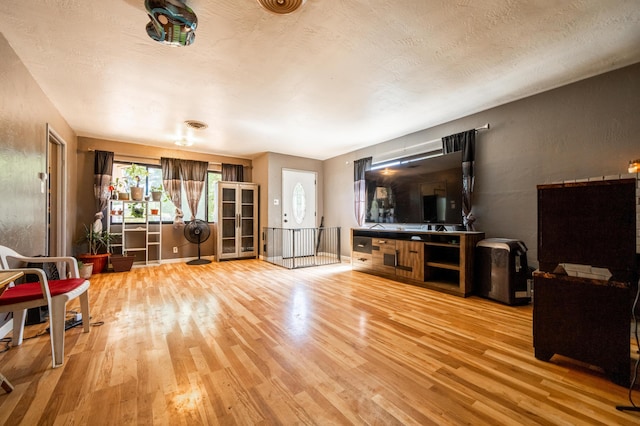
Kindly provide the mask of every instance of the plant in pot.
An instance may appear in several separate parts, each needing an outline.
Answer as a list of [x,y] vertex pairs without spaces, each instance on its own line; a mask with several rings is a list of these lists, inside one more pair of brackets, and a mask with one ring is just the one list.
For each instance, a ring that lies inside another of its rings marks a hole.
[[151,197],[152,201],[157,201],[155,202],[161,201],[162,196],[163,192],[163,187],[162,183],[157,185],[153,185],[151,188]]
[[135,255],[128,255],[125,250],[122,255],[113,254],[110,259],[112,267],[114,272],[126,272],[131,270],[133,263],[135,259]]
[[91,277],[93,269],[93,264],[91,263],[84,263],[83,261],[77,260],[78,269],[79,271],[79,275],[81,278],[88,279]]
[[108,250],[116,235],[105,230],[99,232],[93,229],[93,226],[84,225],[85,231],[82,241],[88,243],[89,253],[85,253],[77,255],[77,260],[87,263],[93,264],[93,273],[100,273],[106,270],[108,258],[110,254]]
[[117,194],[117,199],[122,200],[127,200],[129,199],[129,195],[127,181],[124,179],[120,179],[118,176],[113,183],[113,185]]
[[143,200],[144,192],[144,187],[140,186],[142,179],[147,177],[149,173],[146,167],[133,163],[124,169],[124,173],[131,193],[132,200],[139,201]]
[[144,218],[145,210],[145,206],[141,203],[132,203],[129,206],[129,210],[132,218]]

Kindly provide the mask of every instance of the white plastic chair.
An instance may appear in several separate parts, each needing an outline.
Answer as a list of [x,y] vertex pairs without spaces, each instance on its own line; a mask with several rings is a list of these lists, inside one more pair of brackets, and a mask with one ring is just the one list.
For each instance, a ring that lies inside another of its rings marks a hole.
[[[20,271],[26,274],[34,274],[38,276],[39,283],[25,283],[8,287],[0,296],[0,312],[13,312],[13,332],[12,343],[14,347],[22,344],[27,309],[43,306],[48,306],[53,368],[61,366],[64,361],[64,344],[66,305],[69,300],[79,297],[83,322],[84,332],[90,332],[89,321],[90,317],[88,293],[89,281],[79,277],[76,259],[72,257],[27,257],[19,254],[10,248],[0,245],[0,270]],[[31,263],[48,263],[53,262],[65,265],[68,278],[57,280],[48,280],[42,269],[29,268],[11,269],[10,265]]]

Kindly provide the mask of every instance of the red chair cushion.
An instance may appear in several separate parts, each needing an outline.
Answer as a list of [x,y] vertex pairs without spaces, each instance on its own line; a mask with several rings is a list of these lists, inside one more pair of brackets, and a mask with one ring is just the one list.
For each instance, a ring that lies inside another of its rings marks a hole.
[[[6,288],[4,292],[0,296],[0,305],[10,305],[44,298],[40,283],[36,282],[37,283],[28,283],[17,285],[13,287]],[[86,281],[82,278],[70,278],[72,279],[54,280],[50,280],[48,281],[50,293],[52,297],[66,293],[73,290],[81,285]]]

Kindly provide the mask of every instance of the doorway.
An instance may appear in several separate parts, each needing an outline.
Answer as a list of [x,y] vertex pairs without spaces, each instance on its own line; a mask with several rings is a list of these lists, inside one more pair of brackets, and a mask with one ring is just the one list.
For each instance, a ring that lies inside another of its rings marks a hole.
[[47,124],[46,175],[43,179],[43,191],[46,187],[46,204],[45,209],[46,219],[46,236],[47,240],[46,245],[47,256],[62,256],[66,255],[66,238],[64,230],[66,229],[66,195],[67,191],[66,172],[66,142],[55,131],[50,124]]
[[290,257],[311,256],[315,254],[315,243],[316,213],[316,188],[317,172],[282,169],[282,214],[283,242],[283,257]]

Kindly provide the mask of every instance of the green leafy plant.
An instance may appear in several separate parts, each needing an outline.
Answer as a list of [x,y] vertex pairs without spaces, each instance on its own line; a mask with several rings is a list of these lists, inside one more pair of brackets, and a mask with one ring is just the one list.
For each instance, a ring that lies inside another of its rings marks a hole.
[[163,186],[162,184],[158,184],[156,185],[152,185],[151,187],[151,191],[154,192],[163,192]]
[[144,216],[145,208],[143,204],[141,203],[133,203],[129,205],[131,216],[134,218],[143,218]]
[[89,247],[89,252],[94,255],[98,253],[103,248],[107,251],[109,250],[111,242],[113,241],[116,235],[105,230],[98,232],[94,231],[92,226],[85,225],[84,224],[85,232],[83,242],[87,242]]
[[122,180],[118,177],[111,184],[116,191],[122,192],[126,192],[127,190],[127,183],[125,179],[122,179]]
[[136,187],[140,186],[141,180],[149,175],[149,172],[146,166],[143,166],[133,163],[124,169],[124,175],[125,173],[127,183],[129,188]]

